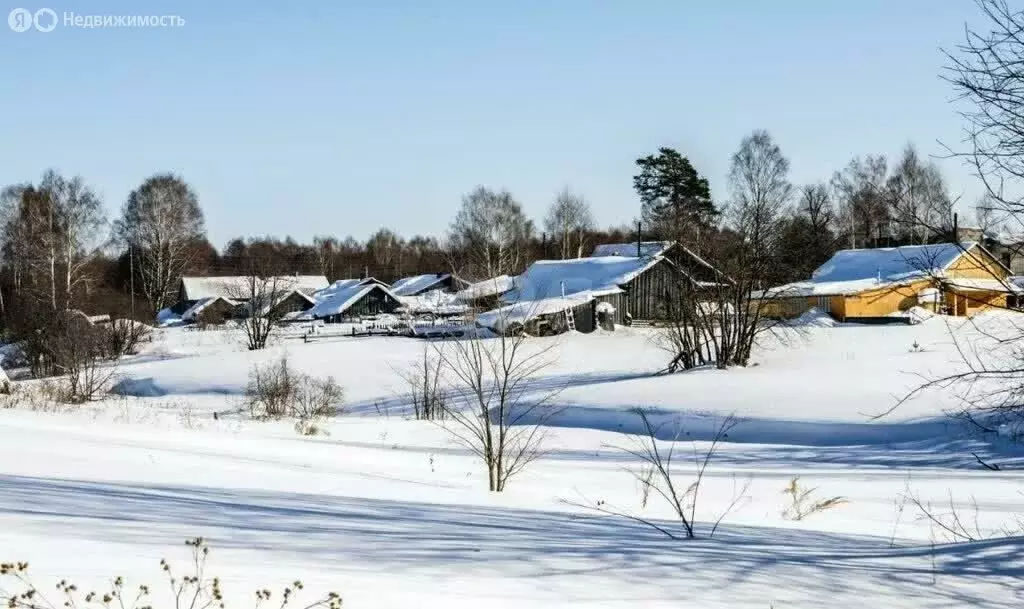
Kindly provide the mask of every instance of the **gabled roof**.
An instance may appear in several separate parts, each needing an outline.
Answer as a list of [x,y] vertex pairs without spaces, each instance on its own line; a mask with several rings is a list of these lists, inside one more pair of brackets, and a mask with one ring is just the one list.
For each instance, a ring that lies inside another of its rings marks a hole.
[[[593,257],[616,256],[633,257],[637,257],[637,241],[629,243],[622,243],[604,244],[596,246],[592,254]],[[665,252],[672,247],[673,241],[646,241],[640,243],[640,257],[652,257],[664,255]]]
[[619,286],[626,283],[659,262],[662,258],[642,258],[618,256],[597,257],[563,260],[537,261],[515,280],[515,287],[501,298],[507,302],[533,301],[559,297],[566,295],[585,293],[595,296],[617,293],[622,291]]
[[[213,276],[209,277],[182,277],[181,282],[184,292],[184,300],[189,301],[198,301],[206,298],[221,297],[229,299],[247,298],[246,294],[251,290],[251,276]],[[276,278],[278,290],[297,290],[309,294],[327,287],[329,283],[324,275],[284,275]]]
[[359,280],[358,282],[343,284],[336,288],[333,284],[330,290],[324,290],[317,294],[315,306],[305,313],[304,317],[321,318],[341,314],[371,292],[378,289],[383,291],[389,296],[397,301],[400,299],[384,284],[375,280]]
[[396,295],[403,296],[411,296],[419,294],[429,290],[441,283],[449,279],[451,275],[447,273],[431,273],[402,278],[396,281],[391,285],[391,289]]
[[[763,296],[772,297],[845,295],[918,281],[929,278],[944,278],[947,270],[963,255],[975,251],[983,252],[998,263],[984,247],[974,242],[957,244],[949,243],[866,249],[841,250],[812,273],[811,279],[766,290]],[[953,286],[978,289],[981,284],[990,285],[984,281],[953,278],[947,280]],[[1010,285],[993,277],[990,283],[1005,286]]]
[[819,283],[852,281],[873,279],[882,282],[894,282],[933,276],[945,270],[965,252],[977,245],[973,242],[960,245],[950,243],[882,248],[842,250],[836,253],[825,263],[813,272],[812,281]]
[[358,278],[340,279],[323,288],[318,290],[313,294],[314,298],[319,299],[328,295],[333,292],[349,288],[357,285],[376,284],[387,286],[387,284],[371,277],[365,278]]

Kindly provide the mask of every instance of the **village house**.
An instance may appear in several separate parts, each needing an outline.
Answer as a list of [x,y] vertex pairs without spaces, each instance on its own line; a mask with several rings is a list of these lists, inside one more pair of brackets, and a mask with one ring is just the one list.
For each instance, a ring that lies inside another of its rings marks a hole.
[[706,286],[728,280],[711,265],[689,250],[672,242],[635,242],[630,244],[610,244],[597,246],[592,257],[574,259],[537,261],[512,281],[513,287],[499,297],[502,307],[479,316],[478,321],[483,325],[502,331],[512,324],[520,324],[531,333],[556,333],[569,328],[586,333],[601,327],[612,329],[616,325],[630,325],[636,323],[650,323],[666,319],[669,313],[666,298],[679,281],[689,281]]
[[434,317],[448,317],[463,314],[468,308],[465,304],[458,301],[456,295],[459,290],[466,286],[466,282],[448,273],[431,273],[399,279],[390,286],[390,290],[401,302],[403,312],[415,315],[428,315]]
[[977,242],[967,242],[839,251],[813,273],[811,279],[770,289],[757,296],[762,315],[777,318],[795,317],[815,307],[842,321],[883,321],[904,316],[909,309],[919,306],[934,312],[960,316],[970,316],[987,309],[1008,306],[1008,299],[1021,291],[1010,280],[1010,270]]
[[392,314],[398,311],[402,304],[399,298],[387,284],[371,277],[360,279],[348,279],[338,280],[314,295],[316,304],[301,315],[300,319],[315,319],[330,323],[338,323],[355,320],[364,317],[385,314]]
[[[179,281],[177,303],[172,307],[172,311],[180,315],[201,302],[219,298],[240,305],[244,304],[252,297],[253,281],[251,276],[209,276],[207,277],[182,277]],[[329,283],[324,275],[286,275],[259,281],[257,289],[271,289],[276,293],[275,305],[290,310],[304,310],[312,307],[314,303],[312,297],[314,293],[328,287]]]
[[181,314],[181,321],[188,323],[195,323],[201,325],[217,325],[222,324],[238,316],[238,309],[241,303],[219,296],[215,296],[198,300]]

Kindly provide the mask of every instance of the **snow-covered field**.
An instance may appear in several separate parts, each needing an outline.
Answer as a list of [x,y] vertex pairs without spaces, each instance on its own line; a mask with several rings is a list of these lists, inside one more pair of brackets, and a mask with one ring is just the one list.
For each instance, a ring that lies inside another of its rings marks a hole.
[[[252,590],[302,579],[309,593],[337,589],[352,608],[445,607],[1024,607],[1024,537],[952,544],[899,498],[910,491],[942,511],[953,501],[983,531],[1012,526],[1024,512],[1024,450],[1002,438],[977,436],[942,415],[957,404],[951,392],[927,392],[881,420],[871,420],[924,379],[946,374],[960,366],[949,330],[968,340],[978,330],[962,321],[935,318],[914,326],[807,325],[784,342],[770,341],[749,368],[652,376],[667,360],[647,332],[636,330],[531,340],[538,348],[553,345],[555,361],[536,385],[538,390],[560,389],[547,443],[549,453],[512,481],[504,494],[488,493],[482,466],[438,425],[408,420],[401,370],[420,357],[424,341],[401,338],[350,338],[309,343],[284,338],[266,352],[248,353],[231,333],[167,329],[143,354],[124,361],[119,371],[132,395],[64,412],[0,411],[0,560],[29,560],[40,583],[71,576],[85,588],[118,574],[135,583],[160,583],[159,558],[184,563],[186,537],[209,537],[213,566],[235,606],[250,606]],[[747,498],[725,519],[715,537],[675,542],[639,522],[595,513],[576,504],[601,502],[650,520],[670,519],[670,511],[653,500],[642,509],[640,488],[628,470],[636,463],[618,450],[638,429],[637,406],[690,432],[680,451],[702,451],[720,419],[734,412],[741,419],[712,463],[698,506],[699,529],[705,533],[749,478]],[[235,412],[252,366],[282,354],[302,372],[334,376],[345,389],[346,414],[325,424],[329,436],[301,437],[290,422],[253,422]],[[793,475],[825,497],[841,495],[848,503],[797,522],[783,519],[784,488]],[[1018,321],[1007,314],[985,316],[980,323],[999,328]],[[985,471],[971,453],[1003,468]]]

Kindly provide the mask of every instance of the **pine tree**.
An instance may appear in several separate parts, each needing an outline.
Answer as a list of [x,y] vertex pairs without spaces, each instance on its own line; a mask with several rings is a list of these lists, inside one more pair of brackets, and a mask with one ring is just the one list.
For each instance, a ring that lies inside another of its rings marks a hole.
[[700,237],[712,224],[719,213],[711,199],[708,181],[697,172],[688,159],[672,148],[662,147],[657,154],[637,159],[636,163],[641,172],[633,177],[634,187],[642,202],[642,218],[647,226],[663,237],[694,245],[699,244]]

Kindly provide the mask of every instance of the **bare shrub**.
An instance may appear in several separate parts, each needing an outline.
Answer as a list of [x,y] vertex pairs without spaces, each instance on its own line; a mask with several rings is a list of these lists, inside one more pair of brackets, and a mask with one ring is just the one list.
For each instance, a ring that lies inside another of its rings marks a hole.
[[[655,425],[641,408],[635,412],[643,424],[643,434],[632,438],[630,447],[616,447],[621,451],[640,460],[640,468],[629,471],[639,483],[641,490],[641,504],[645,509],[651,496],[660,497],[672,510],[682,531],[674,531],[653,521],[617,508],[602,500],[586,502],[570,502],[566,503],[606,514],[624,517],[654,528],[671,539],[692,538],[697,537],[696,520],[700,491],[708,467],[717,451],[719,443],[728,438],[728,432],[736,426],[737,420],[731,415],[725,418],[717,428],[708,446],[701,452],[693,445],[691,477],[686,481],[679,473],[676,450],[678,442],[688,436],[678,425],[671,430],[665,430],[665,425]],[[746,480],[741,483],[734,477],[733,481],[734,487],[732,500],[725,510],[719,514],[708,532],[708,537],[713,537],[723,519],[747,496],[750,480]],[[667,436],[667,441],[658,439]]]
[[104,354],[107,359],[115,360],[123,356],[137,354],[139,344],[149,340],[152,334],[151,329],[146,325],[133,320],[121,319],[116,319],[103,328],[104,338]]
[[410,390],[410,397],[415,418],[419,420],[439,420],[444,418],[447,409],[446,396],[441,386],[443,359],[435,354],[428,344],[424,345],[421,359],[407,370],[399,373],[405,380]]
[[947,543],[971,542],[1000,537],[1012,537],[1024,534],[1024,521],[1020,518],[997,529],[986,529],[981,526],[981,511],[973,495],[967,508],[959,508],[954,499],[953,493],[949,491],[947,501],[941,504],[924,500],[908,486],[901,499],[914,508],[918,518],[929,523],[932,535]]
[[457,440],[482,460],[487,470],[489,491],[504,491],[509,480],[543,455],[544,425],[559,411],[550,404],[558,389],[531,391],[530,384],[552,361],[550,355],[553,344],[535,350],[528,347],[526,335],[485,338],[481,329],[474,329],[469,337],[436,342],[435,352],[452,383],[452,399],[444,401],[444,417],[450,421],[445,427]]
[[[225,609],[225,604],[220,579],[206,573],[209,548],[203,537],[185,541],[191,552],[190,570],[180,576],[165,559],[160,561],[161,576],[167,578],[166,596],[156,601],[152,600],[153,591],[147,584],[130,589],[122,576],[113,577],[108,591],[83,593],[70,579],[63,579],[54,586],[59,597],[52,599],[31,580],[28,562],[0,563],[0,604],[10,609],[110,609],[114,607],[121,609],[152,609],[154,604],[175,609]],[[308,604],[303,603],[304,609],[341,609],[342,599],[338,593],[330,592]],[[286,609],[304,587],[301,581],[296,580],[282,589],[279,609]],[[267,589],[256,590],[254,607],[258,608],[271,599],[272,593]]]
[[843,497],[837,496],[825,499],[815,499],[817,488],[800,487],[799,482],[799,477],[793,477],[790,482],[782,492],[788,497],[790,503],[782,512],[782,517],[788,520],[800,521],[810,515],[823,512],[839,506],[849,502]]
[[282,356],[278,361],[266,366],[255,366],[250,373],[249,380],[245,393],[246,401],[251,417],[259,419],[276,419],[290,416],[304,419],[333,416],[336,412],[343,398],[343,390],[332,377],[319,378],[295,371],[289,365],[287,356]]
[[58,379],[44,379],[37,381],[25,381],[10,385],[10,390],[4,394],[0,394],[0,409],[20,409],[41,412],[56,412],[66,408],[65,401],[66,389],[63,382]]

